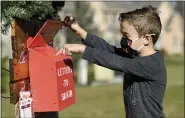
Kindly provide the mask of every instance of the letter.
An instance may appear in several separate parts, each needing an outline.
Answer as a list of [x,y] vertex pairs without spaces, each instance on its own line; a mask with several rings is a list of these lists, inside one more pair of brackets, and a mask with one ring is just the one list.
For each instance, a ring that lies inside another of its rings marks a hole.
[[58,76],[60,76],[60,71],[61,70],[57,69],[58,73]]
[[69,97],[72,97],[72,90],[70,90],[69,93]]
[[69,98],[69,95],[67,91],[66,94],[66,98]]
[[63,93],[61,94],[62,100],[62,101],[66,99],[65,93]]

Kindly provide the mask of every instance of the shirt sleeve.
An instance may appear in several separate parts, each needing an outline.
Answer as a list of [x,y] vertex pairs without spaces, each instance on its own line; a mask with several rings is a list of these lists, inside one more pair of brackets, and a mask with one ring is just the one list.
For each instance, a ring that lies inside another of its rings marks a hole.
[[83,40],[81,40],[84,45],[85,43],[85,45],[93,48],[97,48],[100,49],[105,50],[111,53],[115,53],[121,56],[123,56],[127,57],[128,55],[125,53],[124,52],[122,48],[118,48],[112,45],[111,45],[105,41],[105,40],[94,35],[92,35],[88,33],[87,34],[87,35],[85,39]]
[[133,74],[147,79],[154,80],[156,73],[158,73],[158,69],[159,70],[156,65],[157,64],[155,61],[148,63],[148,61],[147,60],[143,61],[144,60],[126,58],[113,53],[111,53],[107,51],[95,48],[92,48],[87,46],[85,50],[83,55],[82,56],[83,59],[90,61],[95,64],[108,68],[112,70],[119,71],[126,73],[131,73]]

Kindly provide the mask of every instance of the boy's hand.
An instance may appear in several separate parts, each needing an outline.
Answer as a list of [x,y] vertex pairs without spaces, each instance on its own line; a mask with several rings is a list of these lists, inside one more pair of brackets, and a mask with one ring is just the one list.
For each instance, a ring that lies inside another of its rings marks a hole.
[[65,26],[70,27],[73,31],[77,31],[81,28],[80,27],[76,21],[74,17],[70,16],[66,16],[64,20]]
[[79,26],[74,17],[70,16],[66,16],[64,20],[64,22],[66,26],[71,28],[72,31],[83,39],[85,39],[85,38],[87,34],[87,32]]
[[73,53],[82,53],[80,54],[84,53],[84,51],[86,47],[85,45],[79,44],[66,44],[57,52],[56,56],[61,53],[62,54],[67,55],[71,55]]

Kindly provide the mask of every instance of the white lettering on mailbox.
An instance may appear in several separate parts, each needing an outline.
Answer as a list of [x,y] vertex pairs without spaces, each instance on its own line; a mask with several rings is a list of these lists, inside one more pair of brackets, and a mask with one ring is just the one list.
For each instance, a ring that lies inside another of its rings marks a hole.
[[67,99],[72,97],[72,90],[70,90],[61,94],[62,100],[63,101]]
[[68,66],[66,67],[65,67],[57,69],[58,73],[58,76],[62,76],[66,74],[72,73],[72,69]]
[[65,82],[63,83],[64,87],[66,87],[70,84],[69,83],[68,79],[66,79],[62,82]]

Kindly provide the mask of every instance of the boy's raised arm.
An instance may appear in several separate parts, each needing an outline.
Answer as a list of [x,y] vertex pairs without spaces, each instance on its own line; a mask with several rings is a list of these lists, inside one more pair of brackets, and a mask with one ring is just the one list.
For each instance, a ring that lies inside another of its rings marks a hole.
[[122,48],[116,48],[115,46],[111,45],[105,41],[105,40],[94,35],[92,35],[88,33],[82,28],[81,28],[75,20],[71,18],[71,19],[68,17],[67,16],[64,20],[65,23],[68,24],[68,25],[74,33],[78,35],[80,38],[81,36],[81,39],[82,43],[93,48],[97,48],[101,49],[106,50],[112,53],[116,53],[121,55],[125,54],[124,53]]

